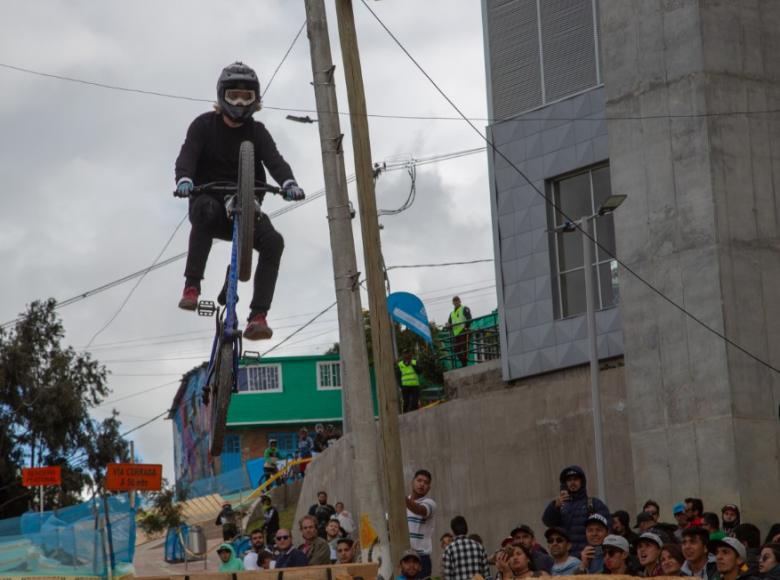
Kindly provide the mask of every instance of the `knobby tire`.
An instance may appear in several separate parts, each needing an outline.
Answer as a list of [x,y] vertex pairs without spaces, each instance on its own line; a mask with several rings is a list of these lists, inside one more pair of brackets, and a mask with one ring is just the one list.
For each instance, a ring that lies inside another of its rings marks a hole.
[[238,186],[239,227],[238,242],[238,278],[242,281],[247,281],[251,278],[252,270],[252,258],[254,238],[255,212],[255,195],[254,191],[255,179],[254,151],[252,141],[243,141],[240,147]]
[[215,373],[213,380],[216,385],[216,394],[212,390],[211,409],[211,457],[218,457],[222,452],[226,426],[228,409],[232,392],[234,368],[233,363],[233,342],[225,342],[220,346]]

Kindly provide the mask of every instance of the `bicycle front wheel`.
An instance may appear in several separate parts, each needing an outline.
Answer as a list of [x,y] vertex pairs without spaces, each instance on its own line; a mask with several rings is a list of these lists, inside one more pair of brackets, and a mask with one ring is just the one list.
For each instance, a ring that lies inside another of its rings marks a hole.
[[254,240],[255,210],[255,195],[254,190],[255,178],[254,149],[251,141],[243,141],[240,147],[238,181],[238,204],[240,209],[239,220],[238,249],[238,278],[242,281],[248,281],[252,273],[252,253]]
[[227,415],[234,381],[233,346],[232,342],[225,342],[220,347],[215,373],[213,380],[216,386],[216,394],[212,390],[211,406],[211,441],[210,450],[212,458],[222,454],[224,438],[226,429]]

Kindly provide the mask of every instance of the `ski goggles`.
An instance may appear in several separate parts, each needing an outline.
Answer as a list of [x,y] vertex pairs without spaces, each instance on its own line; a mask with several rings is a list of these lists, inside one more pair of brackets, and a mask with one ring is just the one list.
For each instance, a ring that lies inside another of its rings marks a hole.
[[250,105],[256,101],[256,94],[254,90],[240,89],[226,89],[224,98],[226,102],[231,105],[238,106],[245,106]]

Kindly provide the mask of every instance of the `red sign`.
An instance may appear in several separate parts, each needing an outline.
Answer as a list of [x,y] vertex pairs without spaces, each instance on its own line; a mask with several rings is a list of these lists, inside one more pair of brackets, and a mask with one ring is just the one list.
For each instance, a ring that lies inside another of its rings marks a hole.
[[26,487],[52,486],[61,484],[61,467],[57,466],[50,466],[52,467],[22,468],[22,484]]
[[123,463],[119,464],[110,464],[107,466],[106,489],[113,491],[160,491],[162,482],[162,465],[158,464],[140,464]]

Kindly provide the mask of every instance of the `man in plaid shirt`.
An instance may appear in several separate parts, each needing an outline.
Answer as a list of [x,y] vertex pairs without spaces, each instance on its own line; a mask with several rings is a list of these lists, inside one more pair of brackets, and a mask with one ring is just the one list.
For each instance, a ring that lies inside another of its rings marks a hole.
[[456,516],[451,521],[450,525],[455,538],[446,548],[442,555],[442,580],[471,580],[475,574],[479,574],[487,580],[491,580],[485,548],[479,543],[467,538],[468,530],[467,522],[463,516]]

